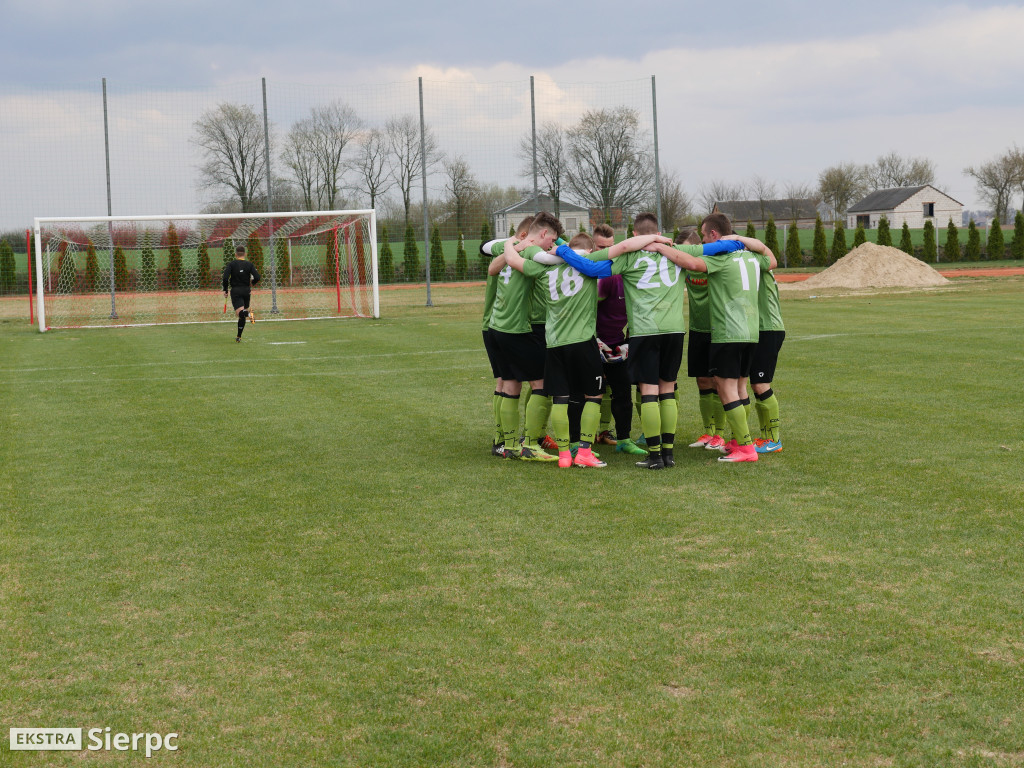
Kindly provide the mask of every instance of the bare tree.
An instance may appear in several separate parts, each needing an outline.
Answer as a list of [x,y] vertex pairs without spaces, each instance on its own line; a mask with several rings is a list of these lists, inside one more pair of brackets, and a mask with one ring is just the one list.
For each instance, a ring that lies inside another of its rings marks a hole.
[[972,166],[964,169],[964,174],[973,178],[979,195],[1002,222],[1007,220],[1014,190],[1019,187],[1024,187],[1024,163],[1020,159],[1020,151],[1015,147],[1002,155],[977,167]]
[[712,214],[716,202],[744,200],[746,192],[742,184],[734,184],[720,180],[714,180],[701,186],[699,192],[699,200],[703,214]]
[[342,102],[337,101],[312,108],[309,116],[295,123],[286,138],[282,158],[285,165],[290,169],[301,192],[307,209],[333,210],[338,204],[343,172],[345,168],[344,159],[346,149],[354,140],[361,126],[361,121],[353,109]]
[[868,191],[868,187],[865,167],[851,162],[830,167],[820,172],[818,180],[818,193],[830,211],[832,220],[843,216],[849,206]]
[[[663,171],[661,175],[661,197],[662,219],[660,225],[663,232],[670,233],[674,227],[681,225],[692,212],[693,202],[685,190],[677,171]],[[656,211],[657,201],[652,197],[648,202],[649,210]]]
[[424,140],[421,145],[419,122],[409,114],[387,120],[385,131],[392,161],[391,174],[400,191],[404,208],[404,224],[408,225],[413,184],[421,178],[423,160],[425,156],[428,171],[438,163],[442,157],[436,138],[428,127],[424,133]]
[[785,201],[787,211],[791,220],[799,219],[803,204],[807,204],[816,209],[822,198],[820,192],[812,185],[799,182],[789,182],[785,186],[781,199]]
[[776,184],[758,175],[754,175],[750,182],[750,192],[754,199],[759,202],[760,218],[763,222],[768,219],[768,202],[775,199],[777,195]]
[[[568,159],[565,130],[555,122],[546,122],[537,133],[537,172],[547,192],[553,200],[555,217],[559,216],[562,191],[568,172]],[[531,134],[520,139],[518,154],[524,164],[522,175],[532,179],[533,173],[533,143]]]
[[355,189],[369,198],[370,208],[376,208],[378,198],[385,194],[394,184],[389,165],[389,148],[387,137],[379,129],[372,129],[363,133],[359,142],[359,150],[351,165],[357,177]]
[[465,229],[465,216],[470,203],[477,194],[479,189],[479,185],[464,158],[460,156],[446,161],[444,167],[446,179],[445,188],[448,193],[450,203],[455,212],[457,233],[463,233]]
[[254,200],[265,183],[266,173],[263,120],[250,105],[223,103],[203,114],[194,124],[195,135],[192,141],[203,150],[204,162],[200,167],[200,186],[209,189],[227,188],[238,201],[243,213],[253,210]]
[[594,110],[586,112],[575,126],[566,131],[566,141],[569,160],[567,178],[568,186],[584,203],[601,208],[607,217],[613,208],[629,209],[643,201],[649,193],[653,180],[653,163],[647,150],[648,142],[640,129],[639,116],[635,110],[624,107],[608,110]]
[[867,166],[865,170],[866,184],[869,191],[909,186],[922,186],[926,184],[933,184],[935,179],[935,168],[934,163],[926,158],[906,158],[895,152],[890,153],[879,157],[874,164]]

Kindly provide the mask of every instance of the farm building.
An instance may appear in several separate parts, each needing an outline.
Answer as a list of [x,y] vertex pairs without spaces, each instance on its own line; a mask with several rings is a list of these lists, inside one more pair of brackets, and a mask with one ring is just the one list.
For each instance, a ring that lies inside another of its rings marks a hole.
[[816,200],[810,198],[800,199],[794,198],[774,200],[719,201],[714,204],[713,213],[722,213],[728,216],[735,227],[743,227],[748,220],[758,229],[763,229],[769,218],[774,219],[776,225],[787,225],[795,219],[799,229],[813,229],[818,212]]
[[[554,213],[555,205],[553,198],[545,194],[541,194],[536,197],[531,196],[513,205],[494,211],[492,215],[493,230],[496,236],[504,236],[525,217],[543,211]],[[585,224],[589,221],[590,215],[589,209],[565,201],[560,199],[558,216],[567,233],[574,233],[579,230],[581,223]]]
[[926,221],[931,220],[936,227],[945,227],[951,218],[958,227],[962,220],[963,204],[930,185],[908,187],[900,187],[872,192],[847,210],[847,226],[852,229],[862,224],[866,229],[876,229],[882,216],[886,217],[891,228],[901,228],[905,222],[912,229],[922,229]]

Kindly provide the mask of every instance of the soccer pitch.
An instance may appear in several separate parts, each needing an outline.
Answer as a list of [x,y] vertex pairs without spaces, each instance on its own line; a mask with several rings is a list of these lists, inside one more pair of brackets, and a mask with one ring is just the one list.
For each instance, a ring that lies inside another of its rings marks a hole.
[[[782,294],[787,331],[775,383],[782,409],[784,451],[751,464],[721,465],[709,451],[676,448],[676,469],[647,473],[604,446],[607,469],[565,469],[491,458],[490,376],[479,333],[483,287],[444,285],[425,309],[422,289],[382,291],[382,319],[257,323],[235,344],[234,323],[38,333],[24,320],[0,320],[0,710],[6,727],[75,727],[179,734],[177,751],[153,758],[183,766],[1007,766],[1024,764],[1024,561],[1024,430],[1018,405],[1024,372],[1023,278],[959,280],[948,289],[806,299]],[[139,761],[142,755],[11,752],[1,745],[4,766],[68,765],[77,757]],[[700,432],[695,386],[681,378],[680,443]]]

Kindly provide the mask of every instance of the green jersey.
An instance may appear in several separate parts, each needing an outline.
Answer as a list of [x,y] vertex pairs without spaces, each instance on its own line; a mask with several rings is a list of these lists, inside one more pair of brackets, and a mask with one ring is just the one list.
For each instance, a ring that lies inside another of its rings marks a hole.
[[[545,324],[547,313],[546,288],[541,280],[534,280],[531,298],[531,308],[529,320],[531,325],[540,324]],[[530,258],[523,253],[524,258]]]
[[530,247],[524,251],[524,273],[535,279],[535,285],[543,287],[547,314],[545,332],[547,348],[556,347],[590,340],[595,337],[598,296],[598,280],[583,275],[567,264],[545,265],[530,260],[527,256],[540,252],[539,248]]
[[488,275],[486,282],[483,321],[483,325],[482,330],[487,331],[489,328],[490,319],[497,290],[498,276],[494,275]]
[[[644,251],[637,251],[620,256],[612,261],[612,273],[623,275],[630,336],[643,336],[685,332],[683,281],[681,277],[682,269],[661,254]],[[676,248],[699,258],[702,254],[702,245],[684,245]]]
[[777,283],[771,270],[762,272],[758,295],[760,331],[781,331],[785,330],[782,318]]
[[[530,332],[531,295],[533,288],[533,279],[507,265],[498,274],[496,293],[489,321],[490,328],[501,332],[519,334]],[[492,255],[499,255],[504,252],[505,241],[499,241],[492,246]]]
[[708,277],[706,273],[686,270],[685,282],[689,309],[689,330],[706,333],[711,333],[711,320],[710,303],[708,287]]
[[710,298],[712,343],[757,343],[759,334],[758,289],[762,270],[766,272],[770,263],[767,256],[746,251],[738,251],[732,253],[701,257],[708,268],[708,285]]

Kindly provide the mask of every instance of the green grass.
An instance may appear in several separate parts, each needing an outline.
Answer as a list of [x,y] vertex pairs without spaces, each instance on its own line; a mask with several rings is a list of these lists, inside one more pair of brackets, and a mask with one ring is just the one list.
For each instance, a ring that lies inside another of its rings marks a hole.
[[[612,452],[606,470],[567,470],[495,460],[489,456],[491,382],[479,339],[481,288],[439,287],[428,309],[419,290],[389,292],[382,320],[259,323],[236,346],[231,324],[37,333],[23,321],[0,321],[0,648],[5,671],[0,697],[4,727],[78,726],[181,733],[178,753],[156,758],[184,766],[880,766],[1010,766],[1024,763],[1022,559],[1024,448],[1017,405],[1023,362],[1019,316],[1023,278],[964,280],[945,290],[808,300],[783,297],[788,334],[775,384],[782,406],[784,451],[752,465],[721,466],[706,451],[677,450],[677,469],[651,474]],[[6,751],[4,766],[69,765],[77,755]],[[684,379],[680,437],[698,434],[696,394]]]

